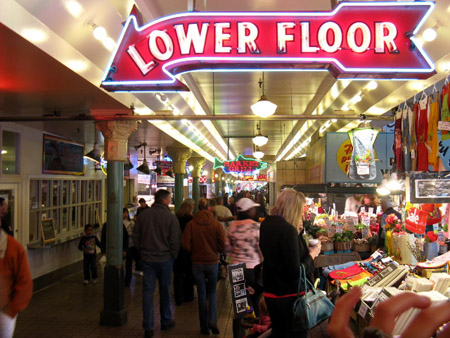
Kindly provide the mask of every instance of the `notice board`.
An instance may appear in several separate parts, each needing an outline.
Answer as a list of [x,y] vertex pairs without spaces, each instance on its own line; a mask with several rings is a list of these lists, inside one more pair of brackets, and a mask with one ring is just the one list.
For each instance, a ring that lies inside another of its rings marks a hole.
[[51,243],[56,241],[56,234],[53,222],[53,218],[49,218],[47,219],[43,219],[41,222],[41,239],[44,244]]
[[231,293],[233,306],[234,316],[236,318],[240,318],[245,316],[247,307],[248,306],[247,293],[245,285],[245,273],[244,275],[245,267],[245,263],[237,263],[239,264],[228,265],[228,273],[231,289]]

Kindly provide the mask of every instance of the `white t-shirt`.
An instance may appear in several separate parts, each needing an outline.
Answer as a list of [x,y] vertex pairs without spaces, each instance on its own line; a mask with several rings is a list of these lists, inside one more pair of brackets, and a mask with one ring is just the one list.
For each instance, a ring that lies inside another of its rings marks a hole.
[[345,212],[352,212],[357,213],[359,207],[362,205],[361,200],[358,200],[353,196],[346,198],[345,208]]

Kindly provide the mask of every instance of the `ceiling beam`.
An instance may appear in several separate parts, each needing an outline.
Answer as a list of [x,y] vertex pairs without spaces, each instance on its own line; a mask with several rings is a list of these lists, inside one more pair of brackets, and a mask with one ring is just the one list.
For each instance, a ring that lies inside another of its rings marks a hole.
[[[135,120],[160,121],[180,121],[184,120],[193,121],[216,121],[220,120],[227,121],[261,121],[260,117],[253,115],[166,115],[106,115],[102,116],[98,115],[83,115],[59,116],[0,116],[0,122],[31,122],[54,121],[64,122],[65,121],[112,121]],[[273,115],[264,119],[266,121],[281,121],[328,120],[332,119],[341,120],[359,120],[361,116],[357,114],[336,115]],[[390,116],[370,115],[364,115],[369,120],[375,120],[390,121],[394,118]]]

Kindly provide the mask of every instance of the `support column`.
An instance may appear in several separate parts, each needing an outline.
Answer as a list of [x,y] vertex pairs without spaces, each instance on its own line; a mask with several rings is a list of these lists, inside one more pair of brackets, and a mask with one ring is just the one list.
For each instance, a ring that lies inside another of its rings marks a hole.
[[198,212],[198,204],[200,196],[200,193],[199,178],[201,175],[201,170],[205,164],[206,160],[205,158],[201,157],[191,157],[188,161],[189,165],[193,166],[194,169],[193,169],[191,173],[193,180],[193,198],[195,203],[194,212]]
[[173,167],[175,175],[175,211],[177,211],[183,201],[184,197],[184,191],[183,182],[186,172],[186,162],[190,157],[192,152],[191,149],[185,148],[166,148],[168,155],[173,161]]
[[104,282],[103,309],[100,315],[100,325],[109,326],[121,326],[127,323],[127,313],[124,307],[124,274],[122,266],[123,256],[123,230],[122,219],[123,197],[123,166],[125,161],[127,161],[127,143],[130,135],[136,128],[138,124],[134,121],[105,121],[96,123],[96,128],[101,131],[105,139],[105,158],[108,162],[107,167],[107,202],[106,245],[106,255],[107,259],[104,271]]
[[[216,197],[219,196],[220,190],[220,181],[221,179],[220,174],[218,170],[217,170],[213,173],[214,175],[214,181],[215,195]],[[217,177],[215,176],[216,174],[217,176]]]

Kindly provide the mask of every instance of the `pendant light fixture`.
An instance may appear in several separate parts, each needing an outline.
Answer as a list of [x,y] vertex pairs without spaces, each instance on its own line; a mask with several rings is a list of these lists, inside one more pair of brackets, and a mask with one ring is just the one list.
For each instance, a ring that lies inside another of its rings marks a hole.
[[261,125],[257,124],[257,134],[252,140],[255,145],[260,147],[266,145],[268,141],[268,137],[265,136],[261,134],[261,131],[260,126]]
[[144,159],[142,164],[138,167],[137,166],[137,171],[138,171],[144,174],[149,175],[150,175],[150,172],[147,161],[146,160],[146,148],[147,144],[145,142],[140,145],[136,147],[138,148],[141,146],[145,147],[144,148]]
[[255,149],[254,153],[253,151],[253,156],[257,159],[259,160],[263,158],[265,154],[260,150],[259,146],[256,146]]
[[264,71],[262,75],[262,80],[259,81],[259,85],[262,90],[262,95],[259,101],[252,105],[251,107],[253,114],[263,118],[269,117],[275,113],[277,106],[277,105],[268,100],[266,96],[265,97],[264,84]]
[[92,150],[85,155],[84,154],[84,158],[85,158],[92,161],[96,163],[100,163],[101,156],[101,152],[97,141],[97,131],[95,128],[95,124],[94,126],[94,130],[95,134],[94,139],[94,145]]

